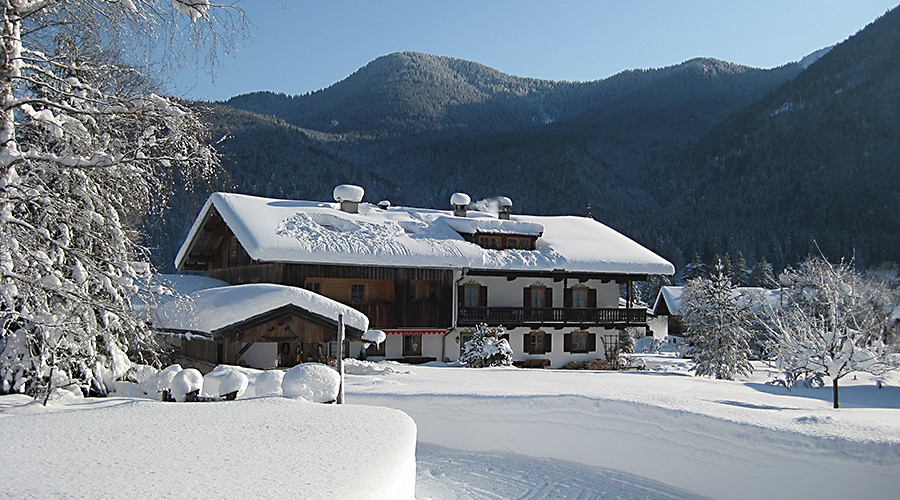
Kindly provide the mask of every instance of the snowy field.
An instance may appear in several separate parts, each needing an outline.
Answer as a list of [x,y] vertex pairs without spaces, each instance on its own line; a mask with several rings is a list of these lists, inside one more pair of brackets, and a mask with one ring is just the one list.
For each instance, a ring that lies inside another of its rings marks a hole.
[[760,366],[749,379],[730,382],[691,377],[685,360],[666,356],[646,356],[649,369],[642,372],[609,372],[467,368],[456,366],[416,366],[348,361],[347,406],[340,407],[278,397],[257,397],[231,402],[196,404],[163,403],[140,398],[62,399],[45,408],[23,396],[0,396],[0,434],[6,466],[0,469],[0,498],[91,498],[409,498],[414,494],[419,498],[781,498],[893,498],[900,485],[900,380],[895,374],[880,390],[871,375],[859,374],[842,382],[840,411],[831,409],[830,388],[787,390],[766,384],[772,374]]
[[831,409],[831,388],[787,390],[766,384],[772,374],[760,366],[751,378],[731,382],[692,377],[685,360],[664,356],[647,356],[649,371],[625,373],[387,365],[386,374],[349,376],[348,401],[402,409],[416,420],[419,434],[417,497],[424,498],[517,498],[563,497],[574,498],[677,498],[703,496],[719,498],[891,498],[900,486],[900,389],[895,378],[878,390],[871,375],[860,374],[842,381],[840,410]]

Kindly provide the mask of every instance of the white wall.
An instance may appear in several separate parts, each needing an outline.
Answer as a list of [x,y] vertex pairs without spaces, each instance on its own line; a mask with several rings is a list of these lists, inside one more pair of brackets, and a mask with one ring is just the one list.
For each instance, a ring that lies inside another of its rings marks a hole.
[[577,286],[586,286],[597,290],[597,308],[617,308],[619,304],[619,286],[614,282],[604,283],[600,280],[591,280],[581,283],[575,279],[556,282],[551,278],[518,278],[510,282],[504,277],[493,277],[475,276],[464,279],[460,284],[475,283],[488,287],[487,307],[523,307],[523,288],[538,284],[553,289],[553,304],[547,307],[563,307],[565,283],[570,288]]
[[[551,335],[551,351],[544,354],[529,354],[524,351],[524,335],[531,332],[530,328],[523,328],[508,329],[510,347],[513,349],[513,361],[524,361],[530,359],[547,359],[551,362],[550,367],[559,368],[572,361],[590,361],[598,359],[605,359],[604,347],[601,337],[605,335],[617,336],[619,331],[602,328],[587,328],[588,333],[597,334],[596,350],[585,353],[572,353],[564,351],[564,335],[580,329],[568,327],[557,330],[552,327],[541,329]],[[447,336],[447,356],[452,361],[458,360],[460,351],[459,337],[460,333],[465,328],[460,328]]]
[[[278,343],[264,343],[256,342],[240,358],[250,367],[262,369],[268,369],[277,367],[278,359]],[[238,343],[238,351],[246,344]]]

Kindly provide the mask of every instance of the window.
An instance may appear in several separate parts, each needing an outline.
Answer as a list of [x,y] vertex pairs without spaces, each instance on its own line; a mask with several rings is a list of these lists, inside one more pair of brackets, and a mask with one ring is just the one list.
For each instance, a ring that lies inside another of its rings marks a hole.
[[579,308],[586,308],[588,300],[588,288],[572,288],[572,307]]
[[528,348],[528,353],[545,353],[544,344],[544,336],[545,336],[543,332],[536,331],[531,333],[529,337],[530,341]]
[[546,287],[542,286],[531,286],[530,289],[530,307],[535,308],[541,308],[545,307],[544,299]]
[[588,352],[588,344],[587,346],[588,333],[585,331],[576,331],[571,333],[571,348],[570,352],[575,353],[584,353]]
[[479,301],[480,285],[466,285],[464,288],[464,307],[479,307]]
[[315,293],[321,293],[321,283],[319,282],[312,282],[308,281],[304,284],[306,289]]
[[361,284],[352,284],[351,287],[351,304],[356,305],[360,305],[365,303],[365,285]]
[[403,356],[422,356],[422,351],[421,345],[422,343],[422,335],[420,334],[403,335]]
[[502,249],[502,239],[500,236],[486,235],[479,235],[477,239],[478,244],[482,247],[488,249]]

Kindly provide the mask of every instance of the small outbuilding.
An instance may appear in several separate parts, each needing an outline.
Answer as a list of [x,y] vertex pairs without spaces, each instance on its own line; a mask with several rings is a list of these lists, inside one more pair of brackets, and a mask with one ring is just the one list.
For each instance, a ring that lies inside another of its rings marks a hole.
[[270,284],[247,284],[213,288],[197,291],[177,300],[160,305],[154,312],[152,320],[153,327],[159,334],[170,338],[176,349],[179,363],[207,372],[219,364],[230,364],[262,369],[288,367],[307,362],[325,362],[336,357],[339,351],[337,334],[339,316],[343,317],[346,339],[360,341],[368,326],[368,318],[359,311],[310,291],[290,286]]

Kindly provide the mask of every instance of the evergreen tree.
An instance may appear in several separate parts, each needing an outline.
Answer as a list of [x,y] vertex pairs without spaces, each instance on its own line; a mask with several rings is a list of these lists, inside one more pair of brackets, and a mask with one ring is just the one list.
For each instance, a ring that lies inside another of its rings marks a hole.
[[621,329],[618,334],[619,340],[619,349],[620,353],[627,354],[635,353],[634,352],[636,346],[636,342],[634,337],[631,332],[626,329]]
[[706,265],[702,260],[698,253],[695,253],[692,261],[685,266],[685,270],[682,276],[682,280],[685,281],[708,276],[708,269]]
[[731,276],[734,284],[739,287],[745,287],[750,286],[750,271],[748,268],[746,260],[742,252],[738,251],[732,264],[732,269]]
[[736,375],[748,375],[753,371],[748,359],[750,353],[748,343],[749,309],[736,303],[734,285],[725,273],[723,262],[717,262],[714,273],[708,278],[697,278],[692,280],[685,286],[682,302],[685,312],[686,332],[692,343],[693,367],[697,376],[713,376],[718,379],[732,380]]
[[748,279],[748,286],[764,288],[768,289],[774,287],[776,283],[771,264],[768,263],[765,257],[761,257],[759,261],[753,266]]
[[478,368],[498,366],[508,366],[512,364],[512,350],[506,338],[499,338],[506,332],[503,327],[490,328],[485,324],[478,324],[475,329],[472,338],[465,343],[463,353],[459,360],[471,367]]

